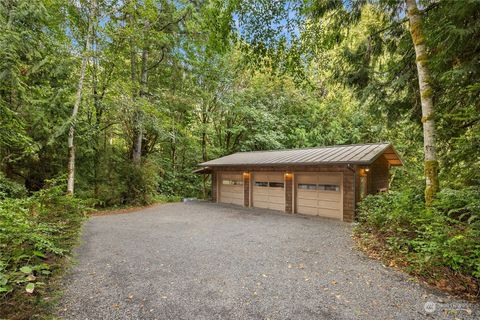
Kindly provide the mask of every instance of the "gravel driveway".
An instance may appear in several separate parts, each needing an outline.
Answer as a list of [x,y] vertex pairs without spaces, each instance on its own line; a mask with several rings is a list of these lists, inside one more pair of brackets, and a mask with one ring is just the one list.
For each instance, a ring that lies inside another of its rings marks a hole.
[[[351,224],[317,218],[311,218],[255,209],[247,209],[201,202],[189,202],[162,205],[127,214],[93,217],[85,224],[82,243],[78,250],[78,262],[65,279],[65,293],[58,314],[66,319],[423,319],[480,319],[480,310],[478,305],[455,299],[417,284],[406,275],[385,267],[379,262],[368,258],[356,250],[350,237]],[[430,301],[434,303],[435,311],[427,313],[423,306]]]

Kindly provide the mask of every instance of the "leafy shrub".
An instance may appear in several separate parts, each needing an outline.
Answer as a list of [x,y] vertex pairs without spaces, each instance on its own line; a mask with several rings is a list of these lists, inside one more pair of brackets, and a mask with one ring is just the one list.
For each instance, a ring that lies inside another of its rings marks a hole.
[[433,204],[435,210],[449,217],[470,223],[480,223],[480,186],[475,186],[459,190],[451,189],[444,189],[439,192]]
[[480,191],[478,187],[472,187],[459,190],[445,189],[438,193],[432,207],[426,209],[423,204],[422,190],[412,189],[401,191],[392,191],[367,197],[359,206],[358,224],[354,231],[363,243],[380,250],[382,255],[391,258],[400,259],[407,263],[409,271],[429,276],[435,276],[438,270],[445,268],[453,272],[480,279]]
[[162,195],[158,195],[155,197],[155,201],[160,202],[167,203],[174,202],[178,202],[182,201],[182,197],[180,196],[170,196]]
[[[159,193],[169,196],[194,197],[202,197],[203,183],[204,176],[187,171],[179,172],[174,172],[170,170],[167,170],[161,174],[158,189]],[[206,186],[208,191],[210,191],[210,180],[208,179]],[[193,167],[191,170],[193,171]]]
[[158,182],[159,178],[158,175],[158,167],[148,160],[140,165],[130,164],[126,164],[122,171],[121,180],[123,193],[122,196],[123,199],[122,204],[137,205],[144,205],[152,203],[157,192]]
[[[166,202],[179,201],[184,197],[202,197],[202,176],[192,173],[193,169],[185,169],[181,171],[175,171],[170,168],[165,170],[153,159],[149,159],[140,165],[135,165],[130,162],[118,162],[116,172],[111,172],[108,179],[103,179],[97,186],[96,193],[88,192],[82,194],[77,191],[77,195],[95,198],[95,206],[105,208],[112,207],[135,206],[147,205],[156,202]],[[207,183],[207,189],[210,189]]]
[[1,171],[0,173],[0,199],[13,198],[17,198],[21,197],[26,196],[26,190],[24,186],[16,182],[5,177],[3,173]]
[[422,191],[415,189],[409,189],[402,192],[394,191],[368,196],[359,204],[359,211],[358,219],[364,227],[379,230],[386,232],[393,231],[399,227],[407,225],[411,223],[412,219],[416,218],[420,212],[424,210],[424,205]]
[[116,172],[112,172],[108,179],[104,179],[98,186],[96,194],[88,194],[89,197],[95,198],[95,205],[99,207],[107,207],[147,205],[155,201],[155,197],[158,195],[157,190],[159,182],[159,169],[154,162],[147,160],[139,166],[130,162],[118,162]]
[[57,181],[49,181],[49,187],[34,194],[30,197],[17,199],[5,199],[0,202],[0,317],[11,315],[22,309],[27,310],[29,304],[34,304],[36,295],[42,293],[49,278],[58,268],[58,258],[68,253],[75,241],[87,207],[85,202],[65,195],[65,186]]
[[[451,189],[444,189],[438,193],[433,205],[431,215],[435,217],[434,227],[423,228],[419,231],[425,241],[435,237],[438,244],[438,250],[434,251],[437,255],[432,254],[432,258],[441,265],[446,265],[454,270],[473,275],[473,276],[480,280],[480,187],[471,187],[457,190]],[[444,232],[437,232],[439,230]]]

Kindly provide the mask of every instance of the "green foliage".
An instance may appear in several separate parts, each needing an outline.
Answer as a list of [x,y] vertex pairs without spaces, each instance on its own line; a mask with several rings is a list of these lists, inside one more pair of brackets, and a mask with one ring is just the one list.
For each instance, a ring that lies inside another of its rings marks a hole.
[[20,198],[26,196],[26,190],[24,186],[17,182],[10,179],[6,178],[2,172],[0,172],[0,200],[2,200],[8,198]]
[[38,192],[27,198],[11,198],[0,200],[0,317],[8,317],[21,311],[25,317],[45,292],[46,286],[51,276],[59,272],[59,258],[69,253],[76,240],[87,207],[84,201],[64,195],[64,185],[55,181],[48,181],[49,187]]
[[55,139],[68,117],[66,112],[69,108],[70,95],[75,86],[71,78],[72,73],[71,62],[75,60],[71,53],[66,38],[62,33],[64,20],[61,5],[62,1],[39,1],[17,0],[15,1],[1,1],[0,7],[0,167],[16,177],[22,177],[29,191],[36,191],[43,187],[45,179],[50,179],[60,172],[57,161],[64,158],[66,153],[63,141]]
[[478,18],[480,11],[480,3],[476,1],[466,1],[462,2],[450,0],[441,3],[435,10],[431,10],[426,17],[426,44],[435,53],[430,57],[431,61],[430,65],[433,75],[435,89],[436,109],[436,118],[438,130],[439,151],[444,163],[441,174],[441,178],[459,189],[463,185],[480,185],[480,173],[477,169],[480,164],[480,158],[476,155],[480,154],[480,118],[479,114],[480,78],[480,67],[478,62],[480,58],[480,51],[477,43],[470,40],[480,37],[480,22]]
[[476,186],[457,190],[444,188],[438,195],[433,203],[434,209],[443,214],[459,221],[467,222],[470,224],[476,224],[480,223],[480,187]]
[[[130,206],[148,205],[155,201],[155,198],[158,194],[159,179],[160,172],[157,164],[149,160],[145,160],[142,164],[136,165],[128,161],[122,161],[116,162],[116,169],[106,171],[107,177],[96,177],[99,179],[96,183],[94,190],[87,189],[89,192],[79,192],[79,196],[90,198],[95,202],[96,206],[101,207]],[[78,186],[83,189],[83,185]]]
[[424,210],[422,191],[415,189],[408,189],[401,192],[393,191],[372,196],[368,196],[359,204],[358,221],[366,228],[372,228],[372,230],[378,230],[386,233],[395,232],[396,228],[407,225],[411,222],[413,217],[417,216],[418,213]]
[[175,198],[177,196],[181,198],[184,197],[197,197],[201,198],[202,184],[203,176],[199,176],[199,175],[192,172],[180,172],[176,173],[171,171],[166,171],[161,174],[159,179],[158,190],[160,194],[159,199],[162,199],[162,197],[171,197]]
[[155,197],[155,201],[158,202],[162,203],[179,202],[182,200],[182,197],[178,196],[171,196],[163,195],[159,195]]
[[123,189],[122,196],[124,203],[135,205],[144,205],[152,203],[156,194],[158,185],[158,167],[150,162],[146,162],[140,165],[130,164],[126,164],[123,170],[120,180]]
[[[417,83],[411,39],[405,24],[395,20],[394,2],[356,3],[347,11],[340,2],[330,4],[291,1],[288,7],[268,2],[212,1],[196,5],[181,1],[182,7],[166,1],[161,10],[151,2],[128,2],[111,9],[102,1],[98,1],[98,14],[106,19],[103,24],[93,16],[96,31],[90,61],[86,73],[84,93],[76,127],[76,188],[79,198],[96,198],[99,206],[149,203],[154,189],[166,195],[203,196],[209,183],[191,173],[199,162],[238,151],[291,148],[350,143],[389,141],[395,145],[405,164],[405,169],[396,170],[392,184],[397,190],[423,178],[422,139]],[[88,17],[96,13],[86,7],[79,7],[60,1],[22,1],[4,3],[0,8],[2,26],[0,57],[0,148],[1,170],[16,178],[30,191],[40,190],[47,180],[65,171],[67,151],[65,141],[80,63],[75,51],[82,51]],[[441,184],[457,188],[478,184],[478,123],[477,111],[478,51],[471,40],[478,34],[478,20],[470,13],[478,11],[478,3],[468,1],[464,6],[456,2],[433,6],[425,15],[425,41],[435,54],[430,57],[437,112]],[[133,174],[139,168],[131,168],[133,146],[139,126],[136,119],[141,113],[143,133],[142,164],[139,179]],[[147,82],[141,83],[143,50],[146,54]],[[328,12],[336,12],[325,26],[320,18]],[[236,14],[243,30],[237,30],[231,20]],[[65,18],[71,33],[65,34]],[[144,170],[155,174],[142,177]]]
[[383,253],[408,262],[408,268],[413,272],[434,275],[442,268],[446,267],[453,271],[480,279],[480,193],[479,187],[458,190],[446,189],[439,192],[430,209],[425,209],[423,202],[423,196],[420,188],[397,192],[393,191],[368,197],[359,205],[359,223],[355,230],[361,241],[379,244]]

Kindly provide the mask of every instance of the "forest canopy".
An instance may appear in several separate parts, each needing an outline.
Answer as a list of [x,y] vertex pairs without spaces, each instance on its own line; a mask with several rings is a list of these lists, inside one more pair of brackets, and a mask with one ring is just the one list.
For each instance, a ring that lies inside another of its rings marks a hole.
[[[414,48],[403,2],[259,1],[32,1],[16,0],[1,3],[0,95],[1,125],[0,151],[3,189],[16,182],[30,192],[43,188],[46,180],[66,174],[69,161],[68,137],[71,133],[75,151],[75,184],[78,197],[97,199],[99,205],[149,201],[155,193],[186,196],[204,196],[203,180],[191,173],[197,163],[232,152],[388,141],[395,145],[405,162],[405,168],[398,170],[392,182],[394,189],[407,182],[423,180],[423,142],[421,100]],[[429,60],[431,93],[435,106],[436,139],[441,184],[457,188],[479,184],[479,42],[471,40],[479,37],[479,3],[474,1],[425,1],[420,3],[423,20],[422,26]],[[76,105],[78,114],[71,113]]]
[[[1,125],[0,151],[3,189],[16,182],[30,192],[41,189],[47,180],[67,173],[69,132],[74,128],[76,193],[80,197],[97,199],[100,206],[131,202],[146,203],[157,192],[165,195],[204,196],[202,178],[191,174],[197,163],[232,152],[388,141],[395,145],[405,162],[405,168],[399,170],[392,182],[394,188],[408,181],[423,181],[423,140],[421,106],[414,46],[409,31],[404,4],[392,2],[215,1],[3,1],[1,7],[0,91]],[[424,35],[430,70],[441,184],[456,188],[479,183],[479,43],[471,40],[479,37],[479,4],[474,1],[421,2]],[[78,114],[71,114],[77,104]]]

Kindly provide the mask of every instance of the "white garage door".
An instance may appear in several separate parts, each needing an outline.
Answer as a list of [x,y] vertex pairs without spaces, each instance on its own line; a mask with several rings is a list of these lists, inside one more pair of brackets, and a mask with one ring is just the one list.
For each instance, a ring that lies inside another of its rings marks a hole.
[[331,218],[342,219],[343,208],[342,199],[342,173],[295,173],[296,197],[296,203],[297,213],[310,215],[314,215]]
[[235,204],[244,206],[244,193],[243,178],[241,173],[221,173],[219,183],[219,202]]
[[253,172],[252,195],[252,201],[254,207],[285,211],[285,194],[284,177],[282,172],[266,172],[268,173]]

